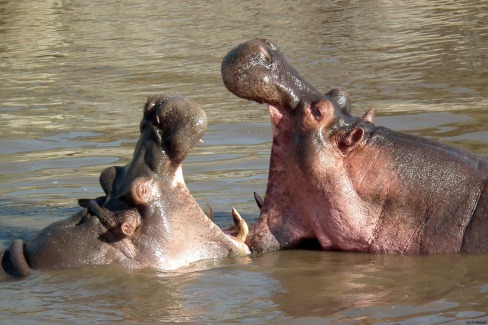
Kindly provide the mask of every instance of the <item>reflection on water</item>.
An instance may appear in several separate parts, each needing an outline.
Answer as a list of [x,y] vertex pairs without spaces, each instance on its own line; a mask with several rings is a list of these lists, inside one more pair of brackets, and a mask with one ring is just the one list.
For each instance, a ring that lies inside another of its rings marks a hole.
[[486,319],[487,293],[485,271],[479,268],[488,262],[487,256],[455,256],[456,263],[452,263],[453,256],[393,256],[307,251],[283,251],[257,256],[250,260],[228,260],[203,271],[160,274],[151,270],[129,272],[112,266],[61,271],[45,271],[25,281],[0,284],[4,298],[0,320],[17,319],[21,322],[30,319],[34,315],[39,322],[54,319],[71,323],[85,323],[93,321],[147,321],[215,323],[267,323],[280,320],[298,324],[312,324],[330,321],[353,323],[369,323],[398,322],[409,320],[411,324],[450,322],[457,320]]
[[[220,79],[220,60],[230,48],[251,37],[273,38],[300,73],[325,92],[333,87],[346,87],[352,95],[354,113],[361,116],[369,106],[376,106],[378,124],[452,144],[488,157],[487,105],[488,85],[488,5],[483,1],[309,1],[260,2],[256,1],[199,2],[125,1],[85,2],[65,1],[0,1],[0,246],[12,238],[29,238],[38,228],[76,212],[75,199],[99,196],[98,174],[107,166],[124,164],[131,157],[146,96],[158,93],[179,93],[200,103],[209,117],[209,132],[183,165],[187,183],[200,204],[211,203],[219,224],[230,223],[229,209],[235,205],[250,222],[258,215],[251,192],[265,192],[270,143],[270,128],[265,109],[236,98],[225,90]],[[488,319],[487,256],[468,255],[415,257],[309,252],[280,252],[253,257],[250,261],[230,260],[204,271],[159,276],[155,271],[129,272],[110,267],[42,273],[26,281],[0,283],[0,322],[87,322],[123,320],[264,323],[270,321],[321,323],[325,321],[433,323]]]

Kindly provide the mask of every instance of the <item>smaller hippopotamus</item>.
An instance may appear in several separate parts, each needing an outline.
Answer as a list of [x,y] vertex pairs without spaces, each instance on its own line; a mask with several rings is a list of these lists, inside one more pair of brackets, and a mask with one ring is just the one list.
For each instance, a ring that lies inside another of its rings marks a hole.
[[344,89],[334,89],[324,95],[303,78],[288,64],[276,45],[272,41],[256,39],[243,43],[229,52],[223,60],[221,72],[225,86],[233,93],[242,98],[266,104],[270,113],[273,138],[268,181],[264,203],[258,198],[261,213],[257,224],[252,226],[246,242],[255,253],[310,244],[318,245],[325,250],[353,251],[374,253],[391,252],[414,254],[427,253],[488,252],[488,160],[474,154],[428,139],[396,132],[373,124],[373,110],[369,110],[363,117],[352,117],[350,97]]
[[244,242],[248,231],[247,225],[235,210],[232,214],[237,228],[232,234],[226,234],[206,216],[189,191],[184,181],[181,164],[196,142],[200,140],[207,128],[206,114],[195,102],[183,97],[154,96],[149,98],[145,104],[140,130],[141,134],[132,159],[127,165],[106,168],[101,174],[100,183],[105,195],[95,199],[80,199],[79,204],[84,208],[68,219],[56,222],[41,230],[33,239],[26,243],[15,239],[3,254],[1,265],[4,272],[17,277],[27,276],[35,269],[67,268],[89,265],[118,264],[127,268],[142,268],[151,267],[163,270],[174,270],[199,260],[231,256],[248,255],[250,251]]

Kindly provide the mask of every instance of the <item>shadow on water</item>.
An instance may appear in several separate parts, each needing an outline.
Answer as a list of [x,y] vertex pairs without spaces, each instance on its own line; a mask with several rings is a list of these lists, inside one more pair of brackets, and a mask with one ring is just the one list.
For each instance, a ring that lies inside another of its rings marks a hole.
[[[33,313],[39,321],[54,319],[75,323],[98,321],[106,322],[119,321],[222,323],[265,323],[274,321],[310,324],[317,322],[377,323],[409,321],[420,323],[437,323],[464,320],[485,319],[488,302],[485,272],[479,268],[488,262],[487,256],[471,255],[441,256],[403,256],[304,251],[281,251],[253,257],[204,262],[203,271],[181,270],[175,273],[161,273],[153,270],[131,271],[112,266],[43,272],[24,281],[0,284],[4,296],[9,298],[9,303],[3,303],[1,320],[11,317],[27,320]],[[30,301],[28,305],[22,303],[28,296]]]

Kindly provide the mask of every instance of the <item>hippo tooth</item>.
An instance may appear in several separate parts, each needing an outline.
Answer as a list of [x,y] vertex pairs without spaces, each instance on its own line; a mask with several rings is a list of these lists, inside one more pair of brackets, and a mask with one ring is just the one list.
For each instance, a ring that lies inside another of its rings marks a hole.
[[249,231],[249,229],[247,223],[240,215],[235,208],[232,208],[232,216],[235,224],[239,230],[237,235],[236,236],[237,241],[244,243],[248,235]]
[[254,192],[254,197],[257,205],[260,210],[261,210],[262,206],[263,206],[264,202],[263,198],[256,192]]
[[213,211],[210,205],[208,204],[206,204],[204,213],[205,213],[208,218],[209,218],[212,222],[214,218],[213,214]]
[[173,177],[172,185],[173,187],[177,187],[179,185],[185,185],[182,169],[181,165],[179,166],[178,166]]

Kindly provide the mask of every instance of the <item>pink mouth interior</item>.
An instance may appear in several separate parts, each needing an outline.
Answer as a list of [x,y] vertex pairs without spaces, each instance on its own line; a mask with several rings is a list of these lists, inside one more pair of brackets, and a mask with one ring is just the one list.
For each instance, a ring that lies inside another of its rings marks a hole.
[[308,238],[314,238],[314,233],[304,213],[304,209],[297,202],[303,193],[299,192],[303,189],[303,178],[298,174],[294,168],[294,147],[292,143],[297,123],[292,114],[287,111],[286,109],[268,104],[267,107],[270,115],[270,119],[272,130],[272,144],[268,180],[266,193],[261,211],[261,216],[266,216],[259,221],[266,226],[264,231],[269,231],[270,225],[274,230],[278,229],[277,236],[284,236],[281,239],[288,242],[299,243],[301,239]]

